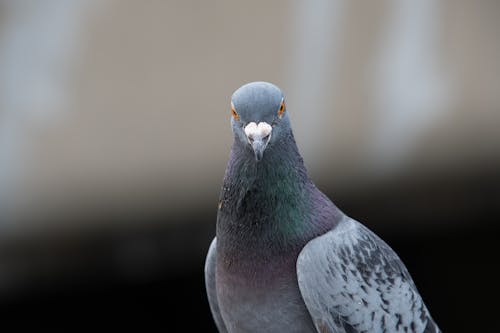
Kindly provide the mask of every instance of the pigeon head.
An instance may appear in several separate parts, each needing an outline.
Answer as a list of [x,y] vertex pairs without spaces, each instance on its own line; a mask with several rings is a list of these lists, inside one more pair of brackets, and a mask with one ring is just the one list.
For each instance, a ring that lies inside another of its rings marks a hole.
[[270,83],[264,82],[253,82],[244,85],[234,92],[231,99],[231,121],[233,133],[235,137],[235,141],[253,151],[255,158],[257,162],[261,160],[267,147],[276,143],[283,139],[290,130],[290,124],[285,105],[283,93],[278,87]]

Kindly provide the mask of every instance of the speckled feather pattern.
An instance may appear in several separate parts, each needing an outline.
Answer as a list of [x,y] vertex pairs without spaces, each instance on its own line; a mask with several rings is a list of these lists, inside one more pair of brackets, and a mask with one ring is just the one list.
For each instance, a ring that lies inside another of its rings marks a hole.
[[362,225],[346,216],[335,229],[307,244],[299,256],[297,265],[298,281],[302,295],[319,331],[324,332],[439,332],[419,294],[408,272],[399,258],[386,243]]

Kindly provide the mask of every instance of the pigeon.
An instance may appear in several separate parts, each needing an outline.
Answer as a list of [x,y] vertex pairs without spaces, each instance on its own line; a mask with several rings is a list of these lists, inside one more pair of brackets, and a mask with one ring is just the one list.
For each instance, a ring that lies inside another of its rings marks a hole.
[[217,327],[220,333],[313,332],[325,333],[354,332],[440,332],[423,301],[408,271],[396,253],[381,239],[360,223],[346,215],[327,198],[309,178],[294,138],[282,91],[275,85],[265,82],[254,82],[244,85],[234,92],[231,99],[231,125],[234,138],[220,196],[216,226],[216,235],[209,248],[205,266],[205,282],[210,308]]

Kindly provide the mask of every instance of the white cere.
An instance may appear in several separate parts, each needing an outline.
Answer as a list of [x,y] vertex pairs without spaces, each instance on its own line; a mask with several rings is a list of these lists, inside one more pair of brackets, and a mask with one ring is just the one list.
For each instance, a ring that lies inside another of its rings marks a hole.
[[264,138],[270,134],[272,130],[272,126],[265,122],[261,122],[257,125],[255,122],[251,122],[245,126],[244,130],[246,135],[249,139],[252,138]]

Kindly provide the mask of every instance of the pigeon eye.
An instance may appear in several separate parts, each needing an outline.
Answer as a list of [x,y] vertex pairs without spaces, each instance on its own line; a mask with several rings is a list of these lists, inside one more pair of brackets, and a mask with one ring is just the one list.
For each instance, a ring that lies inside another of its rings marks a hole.
[[234,119],[238,121],[240,118],[237,112],[236,111],[234,106],[232,102],[231,105],[231,113]]
[[279,110],[278,111],[278,116],[281,118],[284,113],[285,110],[285,106],[284,99],[282,99]]

